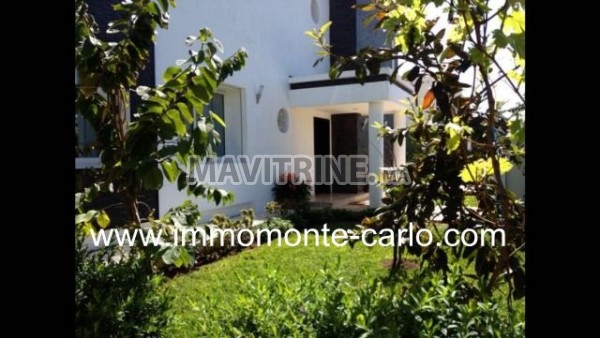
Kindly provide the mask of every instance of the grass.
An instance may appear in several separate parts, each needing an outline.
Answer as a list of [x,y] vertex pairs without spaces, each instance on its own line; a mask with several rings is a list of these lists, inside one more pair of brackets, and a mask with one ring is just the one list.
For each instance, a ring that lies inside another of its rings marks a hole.
[[[174,296],[174,318],[169,332],[171,336],[178,337],[193,336],[193,332],[197,332],[201,320],[207,320],[198,317],[198,313],[194,311],[194,304],[208,298],[217,299],[222,303],[226,303],[238,294],[239,286],[238,276],[242,277],[251,275],[257,278],[265,277],[274,270],[278,276],[294,279],[304,275],[316,273],[327,264],[331,267],[339,257],[342,274],[352,283],[358,283],[377,276],[386,276],[388,271],[383,264],[384,260],[393,258],[391,248],[376,245],[370,249],[358,242],[354,248],[348,246],[336,247],[323,247],[322,238],[319,247],[315,246],[315,235],[308,235],[308,246],[300,245],[295,247],[285,246],[263,246],[253,249],[246,250],[237,255],[206,265],[191,273],[179,276],[170,281],[168,286]],[[290,243],[298,237],[290,236]]]
[[[315,236],[310,234],[307,238],[301,237],[302,241],[307,240],[308,246],[300,245],[294,247],[283,245],[264,246],[246,250],[237,255],[228,257],[211,264],[203,266],[193,272],[175,277],[167,285],[173,295],[173,320],[168,329],[169,337],[195,337],[197,332],[201,332],[202,322],[214,319],[209,318],[218,307],[231,301],[240,294],[240,279],[244,280],[251,276],[258,280],[264,279],[274,274],[280,279],[297,280],[302,276],[310,276],[316,274],[326,265],[333,266],[340,260],[340,270],[345,279],[352,284],[362,284],[375,277],[383,277],[389,274],[384,262],[392,259],[392,248],[383,246],[366,247],[358,242],[353,249],[349,246],[335,247],[323,247],[322,236],[318,246],[315,245]],[[331,222],[329,229],[354,227],[354,222]],[[515,302],[515,308],[520,312],[524,311],[524,299]],[[210,304],[207,312],[200,312],[198,304]],[[464,273],[474,273],[472,263]],[[506,294],[507,289],[504,285],[497,291]],[[293,244],[298,238],[292,234],[289,239]],[[442,233],[444,225],[440,225]]]

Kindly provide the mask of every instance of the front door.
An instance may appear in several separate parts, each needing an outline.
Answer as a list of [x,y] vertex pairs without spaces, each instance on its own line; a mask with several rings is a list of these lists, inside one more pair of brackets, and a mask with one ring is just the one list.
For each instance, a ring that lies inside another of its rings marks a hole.
[[[330,121],[326,119],[314,117],[314,155],[331,155],[330,146]],[[330,166],[329,161],[319,157],[316,157],[315,166],[315,182],[327,182],[330,175]],[[327,184],[315,184],[315,194],[331,193],[331,185]]]

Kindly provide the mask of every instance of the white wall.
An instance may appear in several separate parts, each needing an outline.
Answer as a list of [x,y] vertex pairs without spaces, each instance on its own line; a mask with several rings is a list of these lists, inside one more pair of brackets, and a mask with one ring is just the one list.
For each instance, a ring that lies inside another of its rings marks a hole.
[[[329,17],[327,0],[316,0],[320,11],[318,23],[313,22],[311,14],[311,0],[257,0],[253,1],[241,0],[216,1],[212,0],[185,0],[177,3],[177,7],[171,11],[169,29],[158,33],[156,50],[156,83],[162,83],[162,72],[177,60],[186,58],[188,49],[184,42],[187,36],[196,34],[201,27],[209,27],[225,47],[225,58],[241,46],[247,49],[249,58],[244,69],[227,80],[225,84],[241,89],[243,154],[250,156],[260,154],[288,154],[301,153],[312,154],[312,115],[310,119],[310,126],[301,127],[305,131],[311,131],[302,137],[295,129],[306,124],[309,116],[298,117],[291,112],[288,94],[288,78],[328,72],[328,62],[322,63],[315,68],[311,67],[316,59],[316,48],[303,32],[322,25]],[[271,200],[271,186],[227,186],[221,187],[236,194],[234,206],[223,212],[235,215],[240,207],[253,206],[257,212],[262,212],[265,203]],[[167,184],[159,193],[159,207],[161,214],[189,198],[184,192],[178,192],[175,185]],[[280,108],[286,108],[290,113],[290,126],[287,133],[281,133],[277,128],[277,114]],[[216,206],[196,199],[207,218]],[[256,92],[262,84],[264,88],[260,102],[256,103]]]
[[[294,150],[298,154],[314,156],[314,117],[318,117],[324,119],[331,120],[331,113],[322,111],[315,109],[294,109],[290,114],[290,130],[292,134]],[[311,179],[314,181],[316,175],[314,166],[309,170]],[[312,189],[310,194],[314,196],[314,182],[311,182]],[[331,147],[331,139],[330,141],[330,149]]]
[[525,184],[524,165],[523,161],[523,168],[520,168],[515,165],[511,171],[504,175],[504,183],[506,188],[516,194],[519,198],[523,199],[525,196]]

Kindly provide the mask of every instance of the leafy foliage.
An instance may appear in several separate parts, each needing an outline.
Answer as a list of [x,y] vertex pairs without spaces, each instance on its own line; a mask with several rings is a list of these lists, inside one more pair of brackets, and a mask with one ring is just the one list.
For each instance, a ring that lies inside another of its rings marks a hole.
[[[507,1],[495,8],[485,1],[473,0],[440,1],[436,0],[405,1],[401,0],[370,0],[356,8],[369,13],[366,22],[376,21],[375,29],[383,30],[387,37],[387,46],[363,48],[354,56],[337,56],[330,68],[330,77],[336,78],[350,65],[354,66],[356,77],[361,81],[380,72],[381,64],[390,60],[398,61],[390,75],[390,83],[397,84],[401,81],[412,84],[415,96],[406,112],[411,121],[407,128],[397,129],[378,127],[380,135],[387,135],[400,144],[408,137],[416,146],[408,168],[413,182],[410,186],[383,186],[385,193],[384,204],[371,226],[390,228],[395,232],[411,223],[419,229],[434,226],[432,219],[439,211],[449,229],[503,229],[506,233],[507,245],[503,247],[468,247],[460,245],[451,249],[434,246],[425,248],[396,246],[394,250],[394,269],[400,266],[402,253],[405,249],[431,263],[435,269],[448,270],[448,254],[474,263],[477,277],[486,282],[481,292],[491,294],[493,289],[506,282],[516,298],[524,296],[524,261],[522,253],[525,245],[525,203],[503,185],[502,175],[514,165],[521,165],[524,154],[524,99],[522,86],[525,80],[524,17],[524,1]],[[307,33],[321,49],[319,56],[334,55],[325,35],[328,25]],[[496,88],[501,85],[510,90],[513,97],[504,103],[497,97]],[[465,205],[467,196],[474,196],[478,201],[476,210]],[[422,88],[424,79],[432,79],[430,88]],[[416,94],[425,92],[421,102]]]
[[148,274],[145,253],[137,251],[121,261],[115,261],[116,249],[112,247],[104,248],[94,252],[88,251],[83,244],[83,237],[79,235],[76,243],[75,260],[75,337],[157,337],[162,336],[164,330],[170,319],[168,312],[170,305],[171,295],[164,290],[164,280],[161,276]]
[[274,216],[282,216],[283,214],[283,208],[281,204],[275,201],[271,201],[266,204],[265,209],[265,210],[269,216],[273,217]]
[[[253,209],[244,209],[240,211],[240,217],[232,218],[222,214],[215,214],[208,223],[199,225],[199,213],[196,206],[187,201],[181,206],[168,211],[160,220],[153,221],[153,225],[164,230],[163,234],[172,242],[174,231],[178,232],[178,246],[167,245],[157,248],[158,265],[170,273],[175,273],[188,270],[191,268],[219,260],[233,252],[240,252],[249,246],[256,245],[260,237],[261,243],[265,243],[268,233],[260,230],[274,230],[270,234],[272,239],[293,226],[290,221],[277,217],[270,217],[266,221],[255,224],[255,214]],[[197,215],[196,218],[189,219],[189,215]],[[181,245],[183,240],[182,236],[185,237],[185,245]]]
[[312,187],[305,182],[300,180],[299,176],[292,173],[283,173],[272,189],[273,195],[276,202],[280,203],[283,208],[287,210],[305,211],[307,207],[307,203],[310,197],[311,188]]
[[304,275],[297,279],[281,278],[274,269],[263,278],[239,276],[240,293],[232,302],[216,304],[217,299],[209,299],[205,302],[190,301],[193,308],[200,313],[213,319],[202,323],[200,332],[194,332],[195,335],[212,337],[233,336],[256,337],[434,337],[438,336],[459,337],[515,337],[524,335],[524,324],[498,310],[500,301],[497,297],[475,300],[467,296],[470,287],[461,271],[453,266],[449,275],[425,270],[413,280],[411,285],[388,283],[376,278],[359,285],[349,283],[340,273],[339,266],[332,268],[326,267],[314,275]]
[[308,210],[300,214],[295,214],[287,215],[286,218],[290,220],[298,229],[312,228],[321,229],[325,223],[330,224],[336,222],[355,222],[355,224],[359,224],[366,217],[374,217],[375,209],[354,210],[338,209],[333,209],[329,208],[319,209],[314,209]]
[[[188,169],[200,158],[213,154],[212,144],[219,142],[219,136],[214,127],[215,123],[223,123],[215,114],[202,115],[204,108],[211,100],[217,87],[228,77],[244,66],[247,54],[243,48],[224,60],[218,55],[224,51],[222,45],[207,28],[200,29],[198,33],[187,38],[186,43],[190,47],[189,58],[167,69],[163,76],[164,83],[154,88],[137,86],[138,76],[147,63],[147,59],[154,42],[156,29],[168,27],[168,7],[174,5],[174,1],[125,1],[113,7],[122,17],[109,24],[108,33],[118,37],[118,41],[101,41],[96,34],[98,29],[93,17],[88,13],[85,1],[76,0],[75,23],[75,55],[76,67],[80,80],[76,88],[76,108],[93,127],[97,136],[97,147],[100,152],[103,178],[81,196],[85,199],[91,198],[96,191],[110,191],[122,196],[134,226],[141,222],[137,204],[138,193],[143,190],[157,190],[161,188],[165,178],[170,182],[177,182],[178,188],[198,197],[203,197],[218,204],[232,201],[233,196],[222,190],[205,187],[201,183],[188,180]],[[128,123],[126,115],[130,92],[134,92],[143,99],[134,116],[134,121]],[[88,221],[85,226],[94,225]]]
[[[93,185],[75,194],[75,227],[87,235],[90,231],[112,226],[106,210],[86,210],[87,202],[91,202],[99,193],[113,193],[119,195],[128,213],[128,228],[140,230],[142,220],[149,220],[152,227],[168,229],[196,225],[200,215],[197,208],[188,202],[168,213],[162,219],[154,220],[151,212],[140,216],[138,197],[142,191],[156,191],[162,187],[165,179],[191,195],[204,198],[217,204],[232,202],[233,195],[223,190],[208,187],[187,178],[197,160],[213,154],[213,145],[221,140],[214,127],[216,123],[224,124],[214,113],[203,114],[219,85],[227,78],[244,66],[248,54],[243,48],[223,60],[223,47],[208,28],[201,28],[198,33],[187,38],[186,42],[190,49],[188,58],[169,68],[163,74],[164,83],[155,87],[138,86],[139,73],[145,68],[159,28],[167,29],[169,21],[168,7],[175,7],[175,0],[126,0],[112,7],[121,17],[109,23],[107,33],[114,38],[104,42],[97,34],[99,29],[84,0],[75,0],[75,66],[79,80],[75,87],[76,109],[93,128],[96,136],[95,149],[99,151],[101,164],[99,176]],[[168,301],[159,288],[160,278],[153,275],[162,262],[179,267],[195,262],[187,247],[179,246],[140,247],[135,246],[118,262],[111,260],[112,254],[90,254],[78,252],[76,305],[77,309],[76,324],[77,336],[126,337],[160,336],[167,320],[165,316]],[[130,92],[140,96],[142,101],[129,121]]]
[[270,217],[266,222],[266,228],[271,229],[278,229],[282,231],[282,232],[286,230],[290,229],[294,227],[293,223],[286,219],[278,217]]

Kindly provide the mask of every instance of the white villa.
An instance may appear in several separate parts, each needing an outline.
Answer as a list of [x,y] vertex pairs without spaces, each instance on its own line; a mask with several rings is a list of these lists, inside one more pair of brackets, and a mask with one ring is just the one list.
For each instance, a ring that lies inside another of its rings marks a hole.
[[[363,86],[356,81],[353,70],[345,71],[339,80],[329,80],[328,71],[330,63],[328,59],[314,67],[317,48],[304,32],[321,26],[329,20],[333,21],[327,37],[338,53],[348,55],[365,46],[383,43],[383,36],[362,24],[363,12],[350,8],[357,0],[231,0],[225,1],[203,0],[181,0],[170,12],[169,30],[159,31],[148,81],[161,84],[163,71],[177,60],[187,58],[186,37],[197,33],[200,28],[208,26],[225,47],[224,57],[243,46],[248,52],[249,56],[245,67],[230,78],[220,88],[211,108],[224,117],[227,126],[223,136],[223,146],[218,148],[219,155],[307,155],[330,154],[334,156],[359,154],[368,155],[370,172],[378,172],[380,167],[405,164],[405,146],[384,146],[384,142],[371,125],[376,121],[395,127],[405,126],[406,121],[400,101],[412,95],[412,85],[408,83],[391,84],[388,79],[392,68],[383,68],[379,76],[369,78]],[[205,219],[216,212],[235,216],[242,208],[254,208],[258,213],[263,210],[266,203],[272,200],[272,184],[222,186],[235,194],[235,202],[224,207],[200,199],[195,201],[199,205]],[[367,199],[371,208],[381,205],[382,190],[374,186],[364,187],[329,184],[314,186],[312,193],[317,201],[333,201],[338,198],[355,201]],[[159,192],[157,205],[160,215],[190,197],[167,181]],[[76,159],[77,168],[82,168],[94,163],[93,158]],[[101,11],[107,0],[89,1],[92,9]]]

